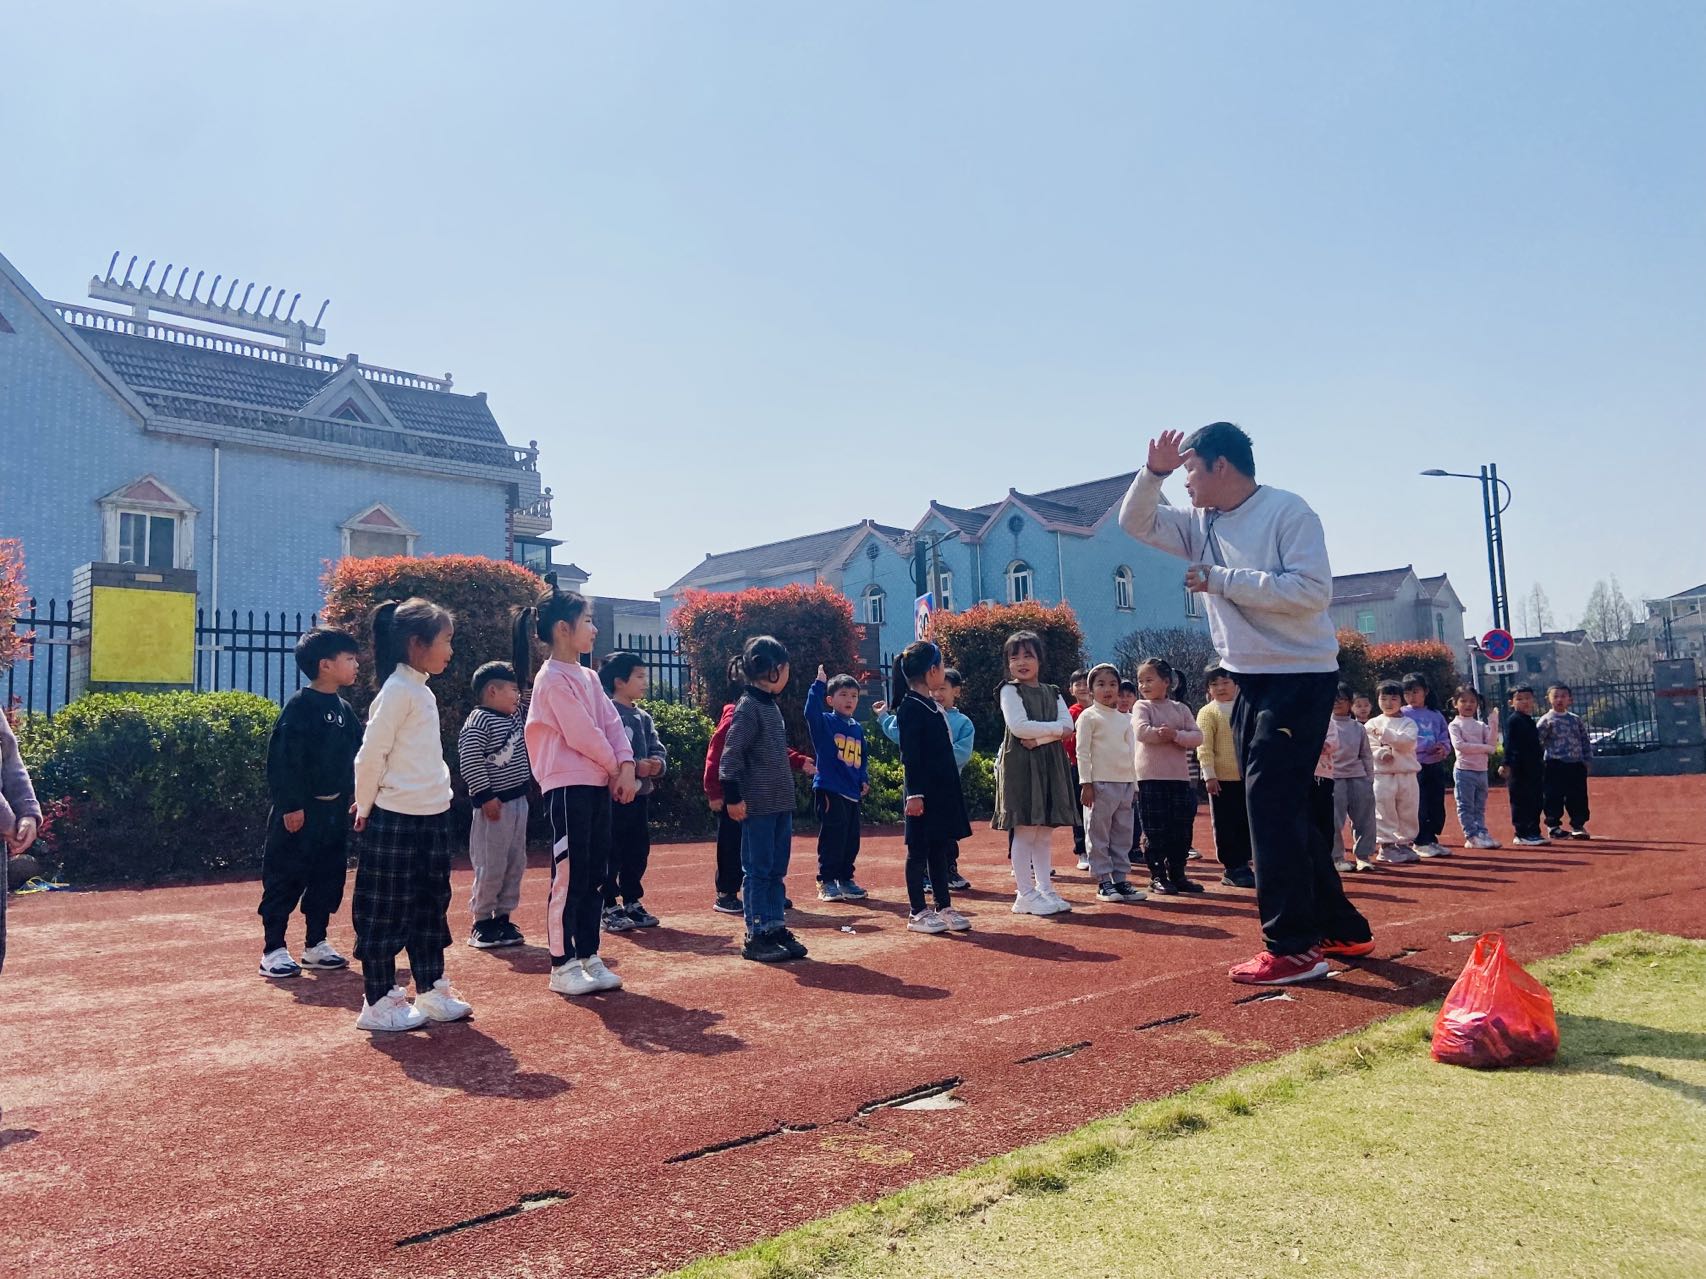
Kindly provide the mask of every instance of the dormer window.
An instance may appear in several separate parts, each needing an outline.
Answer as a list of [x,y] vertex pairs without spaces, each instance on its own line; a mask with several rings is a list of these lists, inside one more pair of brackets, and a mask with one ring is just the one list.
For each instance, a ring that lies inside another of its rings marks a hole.
[[361,423],[370,423],[370,419],[355,402],[353,398],[344,400],[329,416],[338,419]]
[[404,523],[393,510],[383,503],[376,503],[341,525],[343,556],[365,558],[414,555],[418,532]]
[[148,475],[105,496],[101,502],[104,561],[148,569],[192,568],[196,509],[153,475]]

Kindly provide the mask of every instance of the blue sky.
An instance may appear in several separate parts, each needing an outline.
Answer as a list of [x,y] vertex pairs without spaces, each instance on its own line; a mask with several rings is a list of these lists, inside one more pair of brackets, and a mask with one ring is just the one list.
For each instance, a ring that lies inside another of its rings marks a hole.
[[711,552],[872,518],[910,526],[930,497],[965,505],[1133,469],[1154,431],[1231,417],[1255,435],[1261,479],[1304,493],[1323,515],[1336,569],[1449,570],[1476,629],[1488,616],[1476,487],[1415,474],[1496,461],[1517,492],[1506,522],[1513,593],[1543,582],[1562,623],[1574,620],[1595,578],[1617,573],[1629,595],[1670,593],[1706,579],[1700,479],[1706,386],[1706,7],[1691,3],[1283,4],[742,3],[250,5],[159,3],[8,6],[0,110],[7,155],[0,246],[46,295],[75,300],[115,248],[330,297],[328,351],[438,374],[486,392],[511,440],[539,439],[565,548],[604,594],[649,595]]

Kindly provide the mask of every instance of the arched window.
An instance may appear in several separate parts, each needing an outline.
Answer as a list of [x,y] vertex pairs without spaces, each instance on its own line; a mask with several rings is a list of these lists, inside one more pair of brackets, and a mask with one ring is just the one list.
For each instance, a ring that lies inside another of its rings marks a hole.
[[1120,565],[1114,574],[1115,609],[1128,611],[1134,609],[1133,572],[1128,566]]
[[937,574],[938,595],[936,606],[944,612],[952,612],[954,607],[953,602],[953,574],[951,570],[943,569]]
[[1010,564],[1006,573],[1008,600],[1011,604],[1030,600],[1033,595],[1033,580],[1032,569],[1026,562],[1019,560]]
[[863,621],[867,624],[881,626],[886,622],[886,594],[880,586],[873,584],[865,588],[862,596],[863,608]]

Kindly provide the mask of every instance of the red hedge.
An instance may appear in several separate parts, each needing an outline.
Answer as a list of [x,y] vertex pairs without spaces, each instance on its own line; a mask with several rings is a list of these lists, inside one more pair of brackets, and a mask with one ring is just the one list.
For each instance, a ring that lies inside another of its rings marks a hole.
[[470,687],[473,671],[487,661],[512,659],[511,622],[515,609],[534,602],[542,586],[541,579],[518,564],[476,556],[346,558],[328,566],[324,579],[326,602],[321,615],[322,625],[348,631],[362,644],[362,676],[348,698],[363,716],[377,691],[373,684],[370,613],[381,602],[420,596],[449,609],[455,616],[454,657],[444,673],[431,681],[439,706],[447,759],[456,770],[455,740],[463,722],[476,705]]
[[1450,647],[1438,641],[1403,641],[1369,646],[1368,657],[1373,680],[1400,679],[1413,671],[1423,674],[1442,707],[1448,703],[1456,686],[1463,681],[1455,665],[1455,654]]
[[958,614],[938,613],[932,618],[933,636],[942,648],[946,662],[960,671],[964,683],[958,708],[975,723],[977,749],[992,754],[1003,740],[1004,728],[999,708],[998,689],[1007,676],[1001,650],[1008,636],[1019,630],[1034,630],[1043,640],[1045,652],[1041,675],[1042,682],[1056,684],[1064,694],[1072,670],[1083,664],[1084,637],[1074,612],[1068,604],[1048,607],[1034,601],[1017,604],[981,605]]
[[737,592],[685,591],[671,617],[671,625],[694,674],[694,700],[707,715],[716,720],[725,704],[739,696],[739,685],[729,682],[726,668],[750,636],[773,635],[789,649],[792,677],[780,699],[792,739],[799,745],[809,740],[803,718],[803,699],[820,662],[831,675],[860,672],[858,645],[863,629],[854,623],[851,602],[832,587],[821,585],[749,589]]

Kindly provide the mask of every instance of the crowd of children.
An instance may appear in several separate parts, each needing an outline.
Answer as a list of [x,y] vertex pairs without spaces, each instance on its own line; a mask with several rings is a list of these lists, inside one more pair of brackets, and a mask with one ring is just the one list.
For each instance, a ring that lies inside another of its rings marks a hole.
[[[445,977],[451,857],[451,785],[430,681],[453,656],[454,618],[428,600],[382,604],[372,615],[377,692],[365,728],[341,693],[358,679],[358,644],[349,634],[320,628],[301,637],[296,658],[308,684],[285,705],[268,746],[267,777],[272,799],[262,865],[263,977],[348,966],[326,935],[343,896],[350,829],[357,861],[352,916],[366,994],[357,1027],[384,1032],[466,1017],[472,1009]],[[584,663],[598,636],[586,599],[549,581],[540,601],[517,618],[513,660],[483,663],[472,678],[477,706],[460,729],[457,756],[471,804],[470,947],[516,946],[531,785],[541,793],[553,836],[546,921],[551,991],[579,996],[622,986],[600,957],[601,936],[659,925],[643,901],[651,838],[647,798],[670,764],[647,710],[648,670],[636,654],[612,653],[596,673]],[[1016,914],[1052,915],[1073,909],[1055,887],[1050,848],[1056,828],[1072,829],[1101,904],[1204,891],[1186,872],[1202,779],[1225,886],[1252,888],[1251,837],[1233,721],[1239,677],[1216,664],[1204,673],[1205,704],[1194,714],[1182,701],[1184,678],[1164,656],[1147,657],[1129,680],[1111,663],[1072,673],[1070,700],[1044,678],[1044,642],[1024,630],[1005,641],[993,827],[1009,833]],[[1517,688],[1504,731],[1473,688],[1456,689],[1448,722],[1425,678],[1418,674],[1376,686],[1377,709],[1361,692],[1341,684],[1309,801],[1312,825],[1346,873],[1449,854],[1441,844],[1447,761],[1466,848],[1496,849],[1485,822],[1489,770],[1501,744],[1518,844],[1542,845],[1542,816],[1553,838],[1586,838],[1589,737],[1562,684],[1547,689],[1550,710],[1536,720],[1533,690]],[[790,655],[774,637],[749,638],[728,672],[741,694],[725,708],[708,747],[703,790],[718,819],[714,910],[744,916],[743,957],[774,964],[808,957],[786,922],[796,772],[810,775],[818,820],[817,896],[828,903],[866,899],[855,875],[869,767],[858,680],[818,669],[804,704],[814,755],[792,751],[778,698],[791,679]],[[958,844],[972,833],[960,780],[976,745],[973,723],[954,707],[963,683],[933,643],[917,641],[895,658],[888,700],[872,706],[880,730],[898,745],[903,776],[908,930],[931,935],[970,930],[952,895],[971,887],[958,870]],[[306,922],[303,950],[293,959],[284,931],[298,909]],[[397,953],[406,950],[416,993],[412,1001],[395,977]],[[534,674],[535,644],[550,654]],[[1131,877],[1140,856],[1148,883]]]

